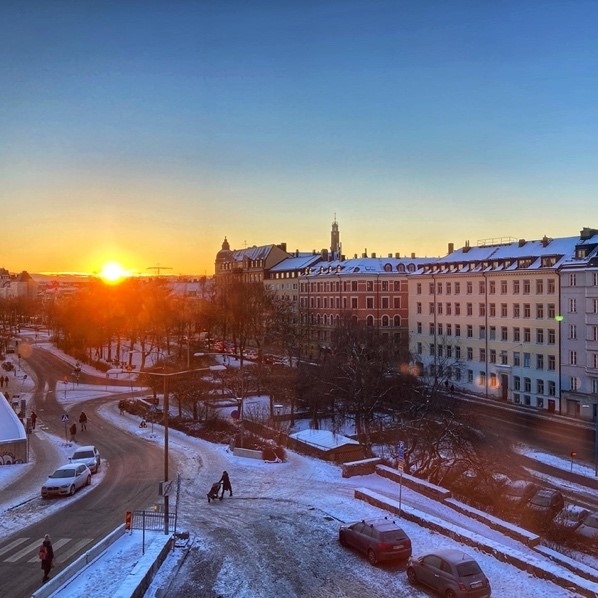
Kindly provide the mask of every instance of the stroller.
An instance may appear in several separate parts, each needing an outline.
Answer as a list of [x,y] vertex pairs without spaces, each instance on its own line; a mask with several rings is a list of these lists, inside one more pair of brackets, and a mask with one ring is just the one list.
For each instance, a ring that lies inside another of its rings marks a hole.
[[217,500],[215,499],[219,498],[218,494],[221,487],[221,482],[219,481],[217,482],[212,484],[211,488],[207,494],[208,502],[212,500]]

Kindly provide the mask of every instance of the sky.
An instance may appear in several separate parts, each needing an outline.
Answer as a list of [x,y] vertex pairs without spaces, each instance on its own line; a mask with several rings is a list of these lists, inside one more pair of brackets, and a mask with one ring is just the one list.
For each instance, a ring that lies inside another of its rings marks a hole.
[[[160,590],[174,573],[189,579],[194,578],[185,568],[206,567],[205,553],[213,552],[205,518],[215,526],[222,525],[221,520],[253,517],[253,512],[243,499],[268,498],[267,509],[280,523],[279,541],[285,541],[283,521],[278,511],[288,511],[290,502],[298,517],[305,507],[329,515],[321,524],[330,544],[325,559],[333,564],[340,576],[351,567],[367,581],[371,596],[387,596],[390,582],[397,596],[429,596],[428,591],[410,589],[402,573],[377,567],[373,568],[361,557],[341,548],[337,540],[338,525],[364,518],[385,516],[387,512],[353,498],[354,488],[365,488],[397,499],[397,484],[376,474],[343,479],[339,466],[288,451],[286,463],[271,464],[235,456],[226,445],[213,444],[170,429],[169,449],[175,458],[184,481],[179,499],[179,530],[189,531],[194,549],[179,571],[181,552],[177,550],[168,558],[146,594],[147,598],[161,595]],[[410,536],[416,555],[426,548],[455,546],[474,556],[490,580],[495,596],[517,595],[526,598],[573,598],[577,594],[544,579],[540,579],[482,551],[403,518],[401,525]],[[0,529],[4,537],[21,530],[24,516],[31,524],[47,514],[65,508],[104,482],[111,463],[105,460],[90,486],[79,491],[72,497],[39,507],[39,484],[34,478],[35,457],[33,453],[31,465],[0,467]],[[445,529],[498,546],[511,555],[527,555],[528,562],[539,563],[547,570],[573,580],[564,569],[541,556],[531,548],[410,489],[402,487],[402,507],[421,514],[429,521],[444,521]],[[67,598],[90,594],[113,595],[123,583],[132,583],[131,573],[139,560],[140,532],[118,541],[84,573],[54,595]],[[253,575],[253,585],[238,585],[236,580],[245,579],[242,562],[223,561],[219,584],[212,591],[224,598],[268,598],[275,594],[261,591],[257,581],[271,577],[272,569]],[[140,441],[163,444],[161,426],[138,428],[139,417],[120,414],[114,399],[101,407],[99,416],[139,437]],[[217,512],[198,509],[198,496],[202,497],[215,475],[224,469],[231,473],[237,500],[228,498],[217,505]],[[115,393],[119,387],[81,385],[56,394],[65,411],[77,410],[79,402]],[[47,442],[48,454],[56,452],[66,460],[74,448],[62,438],[47,432],[42,416],[35,433]],[[527,455],[568,471],[571,463],[566,457],[551,456],[523,448]],[[30,555],[21,543],[17,550],[37,568],[38,539],[29,540]],[[60,552],[66,559],[71,546],[63,539],[53,538],[56,544],[60,543],[56,573],[60,572]],[[10,491],[13,484],[25,476],[32,480],[18,497]],[[303,544],[295,538],[289,538],[296,550],[297,563],[304,563]],[[147,554],[156,554],[160,543],[151,535],[147,535]],[[593,467],[576,463],[578,474],[594,477]],[[23,397],[33,390],[33,383],[27,378]],[[595,560],[585,557],[586,566],[596,568]],[[309,593],[310,575],[305,574],[305,592]],[[44,342],[43,348],[65,355]],[[571,552],[570,557],[585,562],[579,554]],[[256,558],[252,566],[260,567],[260,559]],[[569,483],[562,480],[565,493]]]
[[98,272],[112,259],[133,275],[153,273],[158,265],[168,274],[213,274],[215,256],[226,236],[232,249],[285,242],[291,251],[329,248],[331,221],[339,223],[343,253],[444,255],[451,241],[456,247],[490,238],[529,238],[572,236],[591,223],[596,187],[598,104],[598,45],[593,24],[598,20],[598,4],[592,1],[531,0],[527,2],[360,0],[242,1],[92,0],[6,0],[0,4],[0,80],[0,203],[5,234],[0,242],[1,266],[12,272]]

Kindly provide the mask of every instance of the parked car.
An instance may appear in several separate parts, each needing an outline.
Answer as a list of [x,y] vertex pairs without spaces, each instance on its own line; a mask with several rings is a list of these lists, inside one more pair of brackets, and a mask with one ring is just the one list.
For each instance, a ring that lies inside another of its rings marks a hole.
[[42,498],[48,498],[54,496],[58,496],[73,495],[78,489],[91,484],[91,472],[87,466],[83,463],[78,464],[70,464],[64,465],[55,470],[41,487],[41,494]]
[[589,511],[583,507],[573,504],[568,504],[556,515],[553,522],[555,527],[565,533],[570,533],[577,529],[588,516],[589,515]]
[[394,521],[388,518],[364,520],[341,526],[339,530],[339,540],[342,545],[352,547],[364,553],[371,564],[375,565],[382,561],[408,559],[412,553],[411,540],[403,529]]
[[530,498],[534,495],[538,488],[538,487],[535,483],[524,480],[514,480],[506,484],[500,498],[500,501],[502,505],[508,508],[516,508],[520,507],[528,502]]
[[594,512],[586,516],[581,523],[575,530],[575,534],[577,537],[586,541],[594,542],[598,542],[598,512]]
[[472,557],[458,549],[439,549],[416,557],[410,557],[407,566],[407,577],[412,584],[421,583],[429,587],[445,598],[488,598],[492,595],[490,582],[477,563]]
[[100,468],[101,460],[99,451],[94,445],[80,446],[73,454],[71,458],[69,459],[71,463],[83,463],[88,466],[92,474],[97,473]]
[[534,524],[545,524],[554,519],[557,514],[563,509],[565,504],[563,496],[560,491],[547,488],[540,488],[531,498],[528,503],[524,506],[523,514],[524,520]]

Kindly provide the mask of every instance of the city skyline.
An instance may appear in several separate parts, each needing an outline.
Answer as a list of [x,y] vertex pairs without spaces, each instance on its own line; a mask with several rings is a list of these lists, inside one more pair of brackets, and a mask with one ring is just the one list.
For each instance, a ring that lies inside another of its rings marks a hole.
[[348,1],[288,2],[104,2],[8,2],[0,6],[2,110],[0,116],[0,198],[3,208],[2,266],[13,272],[101,272],[111,260],[132,274],[147,274],[159,266],[170,274],[213,275],[215,256],[226,236],[232,249],[285,242],[289,251],[318,251],[329,247],[331,221],[339,222],[343,254],[442,256],[451,242],[457,247],[479,239],[571,236],[592,223],[591,208],[596,189],[597,44],[593,28],[598,6],[591,2],[517,3]]

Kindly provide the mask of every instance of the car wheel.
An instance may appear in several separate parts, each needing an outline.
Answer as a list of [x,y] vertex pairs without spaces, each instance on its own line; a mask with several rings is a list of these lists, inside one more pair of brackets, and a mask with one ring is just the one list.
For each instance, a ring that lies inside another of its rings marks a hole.
[[456,596],[455,592],[450,588],[446,590],[445,594],[445,598],[456,598]]
[[372,549],[369,549],[367,555],[368,561],[373,565],[377,565],[378,563],[378,559],[375,553]]
[[87,478],[86,483],[85,485],[88,486],[91,484],[91,476],[90,474]]
[[406,572],[409,582],[414,585],[418,582],[416,573],[414,568],[412,567],[408,567]]
[[74,495],[75,491],[75,487],[73,484],[69,489],[69,494],[70,496]]

